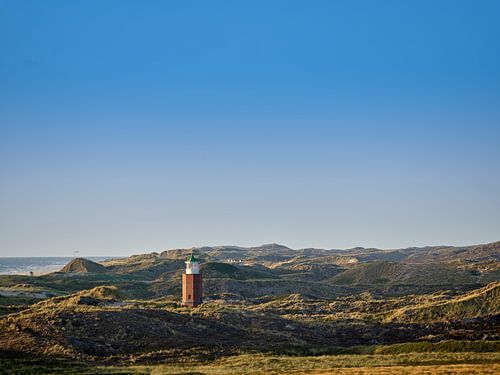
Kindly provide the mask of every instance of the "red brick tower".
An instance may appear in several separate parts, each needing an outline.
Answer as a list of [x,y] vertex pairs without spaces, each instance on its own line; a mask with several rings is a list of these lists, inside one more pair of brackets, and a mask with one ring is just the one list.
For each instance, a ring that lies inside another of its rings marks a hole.
[[199,270],[199,263],[192,253],[186,260],[186,269],[182,276],[182,304],[186,306],[195,307],[202,303],[202,276]]

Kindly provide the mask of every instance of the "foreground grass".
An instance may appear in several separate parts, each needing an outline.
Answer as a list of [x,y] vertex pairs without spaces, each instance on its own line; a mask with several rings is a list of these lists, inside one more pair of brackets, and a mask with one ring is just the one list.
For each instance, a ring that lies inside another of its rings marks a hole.
[[356,355],[301,356],[274,356],[259,354],[247,354],[229,357],[205,363],[168,364],[133,366],[89,366],[57,360],[19,358],[15,359],[0,358],[0,364],[1,372],[7,374],[150,374],[154,375],[169,374],[217,374],[226,375],[270,373],[271,374],[291,373],[324,374],[330,373],[343,374],[425,374],[442,374],[446,373],[473,374],[493,374],[500,373],[500,353],[414,353],[392,354]]
[[446,367],[450,364],[473,365],[464,367],[478,368],[483,366],[484,370],[496,367],[500,370],[500,353],[410,353],[394,355],[347,355],[300,357],[252,355],[243,355],[225,358],[208,364],[193,366],[178,366],[160,365],[150,369],[152,374],[176,374],[189,373],[212,374],[229,374],[227,375],[254,373],[340,373],[341,368],[346,373],[352,373],[365,370],[374,373],[375,368],[396,366],[404,368],[410,366],[415,370],[415,366],[428,366],[432,367],[441,366]]

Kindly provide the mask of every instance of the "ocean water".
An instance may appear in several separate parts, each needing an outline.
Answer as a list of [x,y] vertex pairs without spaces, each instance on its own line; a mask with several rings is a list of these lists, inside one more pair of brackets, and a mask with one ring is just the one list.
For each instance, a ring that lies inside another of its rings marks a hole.
[[[32,272],[36,275],[39,275],[57,271],[61,269],[65,265],[75,257],[4,257],[0,257],[0,274],[22,274],[26,275]],[[117,257],[86,257],[86,258],[96,262],[102,261]]]

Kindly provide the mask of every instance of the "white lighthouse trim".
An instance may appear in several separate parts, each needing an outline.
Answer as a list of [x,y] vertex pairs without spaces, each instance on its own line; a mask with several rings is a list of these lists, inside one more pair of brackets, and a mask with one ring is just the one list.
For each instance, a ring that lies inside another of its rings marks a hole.
[[186,274],[199,274],[199,263],[197,262],[186,261]]
[[186,274],[199,274],[199,263],[197,258],[191,252],[191,255],[187,258],[185,262],[186,264]]

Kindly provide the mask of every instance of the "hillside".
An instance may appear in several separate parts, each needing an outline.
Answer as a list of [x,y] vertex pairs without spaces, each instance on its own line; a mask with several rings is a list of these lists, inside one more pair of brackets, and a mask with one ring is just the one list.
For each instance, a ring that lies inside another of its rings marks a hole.
[[76,258],[72,260],[59,271],[65,273],[102,273],[107,272],[107,268],[105,266],[84,258]]
[[[426,255],[435,252],[441,253],[451,247],[412,248],[397,250],[388,250],[357,248],[347,250],[303,249],[295,250],[281,245],[273,244],[247,248],[232,246],[207,247],[191,249],[178,249],[135,255],[127,258],[113,259],[99,264],[83,259],[74,259],[58,273],[32,278],[25,276],[0,276],[0,295],[3,287],[10,296],[3,303],[16,302],[25,303],[20,293],[27,293],[33,288],[40,291],[39,296],[68,294],[103,285],[113,285],[127,291],[129,298],[156,298],[166,296],[179,296],[181,275],[185,266],[184,261],[187,255],[194,251],[200,259],[204,278],[206,298],[223,298],[236,299],[259,298],[267,296],[284,296],[288,294],[302,294],[312,298],[332,299],[347,293],[368,290],[384,295],[426,294],[443,289],[458,289],[463,291],[500,280],[499,262],[491,262],[497,255],[499,243],[464,248],[457,248],[454,258],[467,255],[469,262],[466,268],[463,262],[436,261]],[[374,258],[398,258],[402,261],[370,260]],[[420,253],[422,262],[408,262]],[[14,296],[13,287],[19,296]]]
[[340,285],[441,285],[461,285],[474,284],[478,283],[477,275],[467,271],[454,268],[446,265],[434,264],[421,264],[411,265],[403,263],[380,261],[361,263],[333,277],[329,282]]
[[425,251],[421,251],[413,253],[405,259],[405,262],[412,263],[446,263],[458,266],[468,267],[476,265],[484,266],[488,267],[488,265],[492,266],[497,269],[500,258],[500,241],[494,243],[471,246],[463,247],[437,247],[429,248]]
[[209,262],[201,265],[201,271],[206,279],[213,279],[224,278],[245,280],[254,279],[263,279],[274,278],[278,277],[265,267],[260,267],[237,265],[219,262]]
[[424,304],[414,306],[405,307],[394,312],[389,318],[389,320],[411,322],[434,321],[453,321],[467,319],[473,319],[484,316],[493,316],[500,315],[500,282],[494,282],[483,288],[470,292],[447,301]]
[[[141,300],[128,300],[123,298],[124,292],[115,288],[100,287],[66,296],[53,298],[31,306],[20,313],[8,315],[0,319],[0,347],[11,352],[29,353],[33,355],[54,355],[83,360],[94,361],[113,357],[113,361],[121,361],[146,356],[148,361],[160,361],[173,356],[211,353],[215,355],[228,354],[244,351],[324,353],[330,352],[336,348],[370,344],[388,344],[418,340],[431,334],[437,339],[498,339],[498,322],[480,319],[474,322],[455,322],[451,325],[433,323],[424,319],[421,324],[403,325],[383,320],[384,311],[398,311],[398,305],[412,303],[404,298],[390,301],[372,300],[364,294],[342,297],[332,301],[311,300],[298,295],[251,302],[220,303],[220,301],[210,301],[195,309],[183,308],[173,299]],[[456,301],[477,298],[472,295],[481,295],[482,301],[491,304],[498,303],[498,285],[470,293]]]

